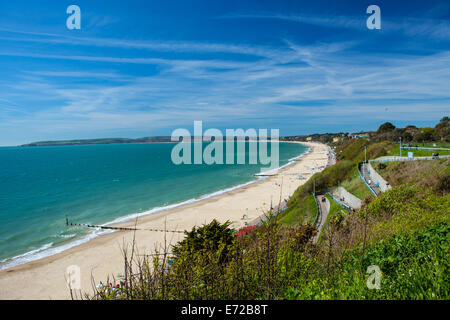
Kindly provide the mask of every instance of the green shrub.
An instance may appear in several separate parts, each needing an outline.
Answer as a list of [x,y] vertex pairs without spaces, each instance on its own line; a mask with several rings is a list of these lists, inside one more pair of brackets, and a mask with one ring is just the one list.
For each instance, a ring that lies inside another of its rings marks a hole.
[[379,163],[377,167],[379,170],[383,170],[387,167],[385,163]]
[[232,223],[228,221],[222,224],[221,224],[215,219],[210,223],[198,228],[194,227],[190,232],[185,231],[186,238],[174,245],[172,250],[176,258],[183,252],[192,253],[202,251],[217,251],[221,247],[221,255],[220,260],[222,261],[226,260],[231,247],[235,239],[233,232],[229,227]]
[[[291,284],[283,293],[283,297],[287,299],[448,299],[450,294],[449,261],[450,225],[446,223],[439,223],[433,226],[410,235],[399,236],[395,235],[386,239],[369,245],[366,249],[364,256],[361,256],[360,250],[354,249],[346,252],[341,258],[334,261],[335,268],[326,270],[323,263],[319,262],[309,269],[315,271],[306,278],[301,278]],[[381,271],[381,290],[367,288],[367,280],[369,276],[366,271],[369,265],[377,265]]]
[[450,174],[448,173],[446,173],[440,177],[437,186],[437,190],[442,193],[449,193],[450,191]]

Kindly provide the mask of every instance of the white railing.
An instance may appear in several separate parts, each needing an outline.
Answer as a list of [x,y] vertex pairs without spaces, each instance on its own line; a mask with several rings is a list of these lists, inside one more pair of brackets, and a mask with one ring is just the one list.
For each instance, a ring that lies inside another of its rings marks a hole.
[[435,151],[450,151],[450,149],[449,148],[445,148],[427,147],[416,147],[410,146],[412,147],[401,147],[401,149],[406,150],[418,150]]
[[373,190],[373,189],[366,181],[361,171],[361,170],[363,163],[359,163],[358,166],[358,172],[359,176],[362,181],[372,194],[373,195],[376,197],[378,197],[377,193]]
[[390,156],[386,156],[375,159],[369,160],[369,162],[385,162],[404,161],[417,161],[426,160],[445,159],[450,159],[450,155],[441,155],[439,156],[432,156],[416,157],[408,158],[410,157]]
[[376,183],[381,192],[384,192],[390,189],[391,187],[387,181],[372,167],[371,163],[368,163],[367,166],[369,176],[374,183]]

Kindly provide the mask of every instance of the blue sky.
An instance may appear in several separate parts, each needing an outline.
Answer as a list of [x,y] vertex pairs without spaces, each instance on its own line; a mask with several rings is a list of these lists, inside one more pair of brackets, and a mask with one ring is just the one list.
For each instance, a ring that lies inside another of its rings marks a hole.
[[[0,145],[15,145],[34,141],[85,138],[120,137],[138,137],[154,135],[170,135],[173,129],[181,127],[192,129],[194,120],[203,120],[205,128],[280,128],[280,135],[290,135],[327,132],[374,130],[383,122],[390,121],[397,125],[433,126],[444,116],[448,116],[450,107],[450,2],[446,1],[220,1],[38,1],[18,1],[0,2]],[[81,8],[81,30],[67,30],[66,25],[66,8],[73,3]],[[376,3],[381,9],[381,30],[369,30],[366,26],[366,7]]]

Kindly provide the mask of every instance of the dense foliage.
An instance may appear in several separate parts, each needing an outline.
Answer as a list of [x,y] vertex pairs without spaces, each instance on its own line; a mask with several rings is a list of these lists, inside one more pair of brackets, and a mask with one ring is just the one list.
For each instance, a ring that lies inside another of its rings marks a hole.
[[[448,299],[450,291],[449,270],[449,257],[450,223],[443,221],[429,225],[423,229],[384,236],[384,239],[373,240],[362,231],[364,226],[370,231],[377,222],[368,222],[364,218],[348,215],[338,223],[330,222],[329,229],[321,244],[315,245],[309,241],[315,233],[315,229],[308,225],[300,225],[296,227],[283,227],[272,218],[261,226],[250,235],[234,240],[229,249],[229,261],[220,261],[221,244],[218,250],[209,249],[191,252],[181,251],[171,265],[166,263],[168,257],[157,256],[151,261],[144,261],[137,270],[130,267],[128,274],[136,275],[127,277],[125,284],[117,288],[113,286],[98,291],[96,298],[103,299]],[[381,288],[377,290],[367,286],[370,274],[366,272],[371,265],[377,265],[381,271]],[[348,229],[355,233],[349,237]]]
[[172,251],[175,257],[176,258],[185,254],[192,254],[201,251],[209,251],[220,252],[218,260],[222,262],[228,259],[228,254],[235,238],[233,232],[230,228],[231,222],[227,221],[222,225],[215,219],[210,223],[198,228],[194,227],[190,232],[185,232],[186,237],[181,241],[174,245]]

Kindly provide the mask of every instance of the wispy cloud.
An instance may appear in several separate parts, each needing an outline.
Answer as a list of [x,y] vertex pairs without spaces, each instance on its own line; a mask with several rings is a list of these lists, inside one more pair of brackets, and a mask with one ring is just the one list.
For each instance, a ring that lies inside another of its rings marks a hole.
[[[418,36],[437,39],[438,40],[450,40],[450,23],[448,20],[427,18],[403,17],[391,17],[382,14],[382,28],[380,32],[387,33],[392,33],[403,34],[411,37]],[[355,30],[366,31],[366,20],[368,16],[363,15],[359,16],[338,16],[311,15],[301,15],[295,14],[291,15],[270,13],[262,14],[241,14],[235,13],[221,16],[220,19],[272,19],[289,21],[334,29],[351,29]]]
[[[4,70],[0,80],[0,145],[6,137],[16,137],[19,133],[28,140],[110,136],[118,131],[142,135],[161,133],[169,134],[171,129],[180,126],[190,126],[194,120],[202,120],[211,125],[226,127],[271,127],[291,128],[287,134],[305,133],[318,128],[338,127],[353,128],[362,123],[375,124],[382,121],[432,121],[446,113],[450,104],[450,52],[439,47],[421,54],[413,54],[407,50],[381,52],[361,49],[363,41],[353,37],[343,38],[328,37],[325,41],[303,41],[294,35],[282,32],[280,37],[258,44],[235,41],[166,41],[122,39],[103,37],[88,37],[37,31],[20,31],[0,28],[0,65]],[[442,42],[450,39],[448,21],[430,18],[407,18],[395,21],[383,15],[383,32],[397,32],[406,37],[429,36]],[[365,17],[302,15],[253,14],[222,16],[228,19],[276,19],[325,27],[357,30],[365,28]],[[16,69],[8,69],[10,62],[18,62]],[[98,24],[115,22],[98,20]]]
[[[353,55],[350,63],[345,55],[340,58],[335,54],[348,48],[348,44],[318,45],[314,47],[302,47],[289,40],[290,64],[281,64],[270,59],[253,62],[237,62],[204,60],[192,61],[177,61],[165,59],[94,58],[98,62],[113,61],[166,64],[172,66],[151,77],[130,77],[127,82],[116,84],[76,85],[59,83],[54,76],[97,77],[102,73],[82,72],[53,72],[45,71],[31,72],[32,78],[24,75],[21,82],[15,84],[15,93],[32,96],[35,101],[42,99],[62,101],[61,105],[36,112],[21,120],[30,124],[49,125],[52,131],[76,131],[94,127],[100,130],[110,130],[116,128],[131,128],[143,130],[149,126],[153,128],[187,125],[193,120],[200,119],[205,121],[241,124],[248,123],[251,118],[256,123],[264,119],[319,117],[325,121],[346,121],[357,116],[361,119],[374,119],[386,117],[385,109],[389,106],[389,116],[395,118],[423,119],[423,108],[427,107],[427,115],[432,118],[446,109],[450,100],[450,94],[445,88],[450,79],[450,55],[446,53],[425,57],[406,56],[387,58],[374,65],[366,63],[366,55]],[[56,59],[92,60],[85,57],[74,56],[58,57]],[[431,105],[422,101],[429,98],[440,99]],[[212,71],[207,68],[231,67]],[[55,55],[43,55],[49,59],[54,59]],[[42,58],[42,55],[27,55]]]
[[[0,28],[0,31],[7,35],[0,35],[0,40],[6,41],[57,44],[62,44],[74,46],[103,47],[107,47],[127,49],[139,49],[151,51],[170,52],[191,52],[214,53],[228,53],[276,58],[280,51],[269,47],[259,46],[251,46],[243,44],[207,43],[179,41],[164,41],[138,40],[129,40],[109,38],[76,37],[59,34],[32,32]],[[24,37],[23,35],[28,36],[33,37]]]

